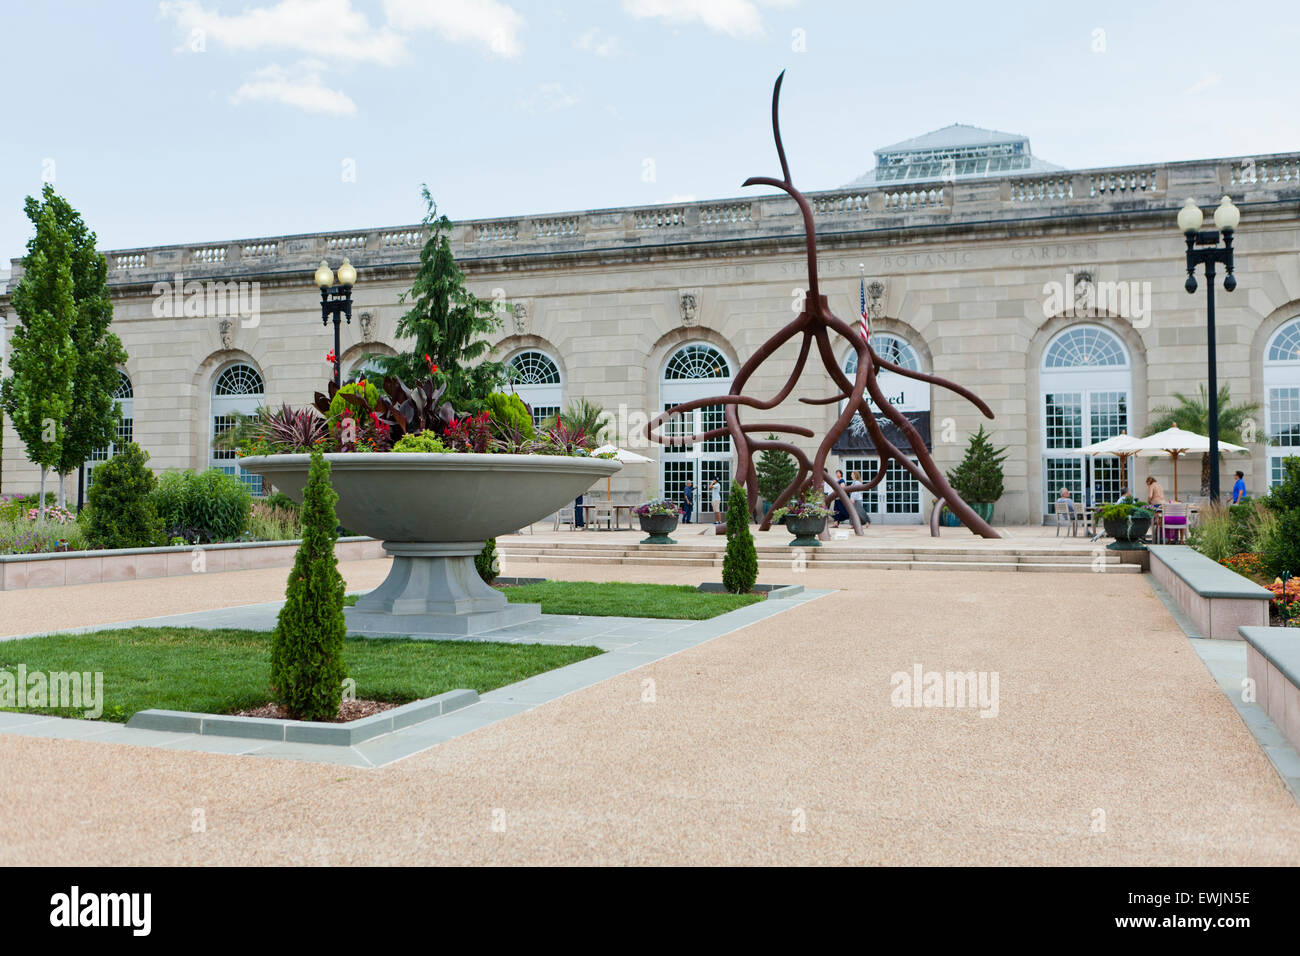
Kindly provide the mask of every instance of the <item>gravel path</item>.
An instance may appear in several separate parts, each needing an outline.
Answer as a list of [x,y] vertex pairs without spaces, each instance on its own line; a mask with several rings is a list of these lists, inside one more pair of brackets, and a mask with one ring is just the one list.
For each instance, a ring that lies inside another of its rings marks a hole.
[[[0,808],[0,864],[169,863],[683,863],[1300,864],[1300,811],[1244,725],[1141,576],[809,571],[789,582],[845,590],[452,741],[387,768],[368,770],[0,735],[0,772],[8,797]],[[0,619],[9,633],[271,600],[281,593],[287,568],[0,594]],[[984,718],[973,708],[908,708],[891,706],[891,674],[923,670],[998,672],[998,717]],[[704,581],[718,570],[530,565],[530,573],[559,578]],[[344,565],[350,588],[373,587],[388,565],[380,561]]]

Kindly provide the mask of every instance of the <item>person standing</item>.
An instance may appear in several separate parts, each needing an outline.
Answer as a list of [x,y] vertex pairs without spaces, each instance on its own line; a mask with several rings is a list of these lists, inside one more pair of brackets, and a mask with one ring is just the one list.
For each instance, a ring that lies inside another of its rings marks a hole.
[[715,523],[719,523],[723,520],[722,513],[722,495],[720,483],[715,479],[711,484],[710,488],[711,502]]
[[687,480],[682,492],[683,498],[683,523],[691,523],[694,504],[695,489],[691,480]]
[[[849,520],[849,515],[847,509],[844,504],[840,499],[838,495],[833,498],[832,509],[832,519],[836,528],[840,526],[841,522]],[[845,481],[842,469],[837,469],[835,473],[836,479],[836,484],[841,486],[845,485]]]
[[[870,518],[866,510],[865,501],[865,492],[861,490],[851,492],[851,497],[859,514],[860,519],[865,526],[870,524]],[[857,485],[862,483],[862,478],[861,473],[856,471],[851,474],[851,484]]]
[[1243,471],[1239,470],[1235,472],[1236,480],[1233,486],[1232,493],[1232,504],[1239,504],[1244,502],[1247,497],[1247,491]]

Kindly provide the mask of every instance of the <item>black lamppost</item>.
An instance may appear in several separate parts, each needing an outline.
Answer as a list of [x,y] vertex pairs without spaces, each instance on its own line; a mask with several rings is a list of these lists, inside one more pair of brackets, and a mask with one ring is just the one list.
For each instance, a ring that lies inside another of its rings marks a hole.
[[338,270],[337,278],[324,259],[314,274],[314,278],[321,292],[322,323],[327,326],[332,316],[334,327],[334,381],[336,386],[341,385],[341,364],[340,321],[343,317],[350,325],[352,308],[352,288],[356,281],[356,270],[345,257]]
[[[1220,262],[1225,266],[1224,289],[1231,293],[1237,284],[1234,274],[1233,238],[1240,219],[1240,211],[1225,194],[1212,218],[1217,229],[1201,230],[1204,215],[1193,199],[1188,198],[1178,215],[1178,225],[1186,239],[1186,289],[1189,294],[1196,292],[1195,267],[1204,263],[1207,286],[1207,338],[1209,422],[1210,496],[1212,502],[1220,502],[1217,385],[1216,334],[1215,321],[1215,265]],[[1223,237],[1223,245],[1219,246],[1220,232]]]

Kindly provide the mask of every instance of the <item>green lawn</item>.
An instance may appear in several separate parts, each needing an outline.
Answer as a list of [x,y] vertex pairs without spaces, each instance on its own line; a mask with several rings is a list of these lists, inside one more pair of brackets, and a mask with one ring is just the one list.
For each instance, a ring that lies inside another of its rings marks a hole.
[[[616,582],[589,582],[545,581],[537,583],[504,587],[503,592],[511,603],[540,603],[543,614],[555,614],[705,620],[762,600],[761,595],[742,595],[700,592],[691,586]],[[355,604],[357,596],[349,596],[346,603]]]
[[[124,721],[139,710],[154,708],[215,713],[232,713],[269,702],[269,632],[183,628],[134,628],[112,631],[47,636],[0,643],[0,668],[14,673],[21,662],[29,672],[103,672],[103,720]],[[357,698],[407,702],[463,687],[483,692],[601,653],[598,648],[454,641],[417,641],[347,638],[344,650],[346,673],[356,681]],[[81,717],[83,712],[25,706],[22,711]]]

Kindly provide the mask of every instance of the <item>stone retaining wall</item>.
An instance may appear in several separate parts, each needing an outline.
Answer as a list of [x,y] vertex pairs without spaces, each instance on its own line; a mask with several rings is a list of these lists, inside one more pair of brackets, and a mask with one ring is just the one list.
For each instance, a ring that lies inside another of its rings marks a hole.
[[[289,566],[293,563],[300,541],[254,542],[243,544],[220,544],[174,547],[0,556],[0,591],[78,584],[88,584],[215,572]],[[341,562],[385,557],[381,541],[363,537],[351,537],[338,540],[336,554]]]

